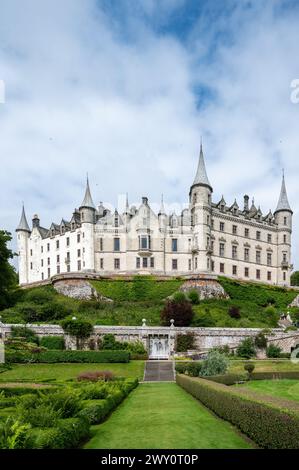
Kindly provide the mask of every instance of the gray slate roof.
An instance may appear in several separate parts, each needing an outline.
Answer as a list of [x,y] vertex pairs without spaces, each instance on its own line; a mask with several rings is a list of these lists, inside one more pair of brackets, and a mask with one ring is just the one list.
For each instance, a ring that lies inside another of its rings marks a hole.
[[85,195],[81,205],[81,207],[86,207],[95,209],[95,206],[92,199],[90,190],[88,177],[87,176],[87,181]]
[[202,144],[201,144],[200,148],[200,152],[197,170],[193,185],[206,185],[212,188],[207,175],[204,159]]
[[293,212],[292,211],[288,200],[285,182],[284,174],[283,174],[281,190],[279,199],[275,212],[285,210]]
[[23,204],[21,218],[18,226],[16,230],[17,231],[24,231],[31,232],[31,231],[28,224],[25,213],[24,205]]

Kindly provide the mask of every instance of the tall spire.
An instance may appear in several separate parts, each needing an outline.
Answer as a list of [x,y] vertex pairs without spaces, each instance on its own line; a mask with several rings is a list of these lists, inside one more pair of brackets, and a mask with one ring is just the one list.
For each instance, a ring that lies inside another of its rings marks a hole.
[[85,207],[95,209],[95,206],[92,199],[90,190],[89,183],[88,175],[87,174],[86,189],[84,199],[80,207]]
[[202,141],[201,139],[200,150],[200,152],[197,170],[195,178],[192,186],[197,185],[201,185],[208,186],[212,191],[212,187],[209,181],[206,170],[203,152]]
[[275,212],[282,211],[288,211],[292,212],[291,207],[290,207],[287,195],[286,187],[285,182],[284,171],[283,169],[282,178],[282,182],[280,194],[277,206]]
[[18,226],[16,230],[17,231],[24,231],[31,232],[27,221],[25,213],[24,204],[23,204],[22,208],[22,212],[20,221]]
[[164,198],[162,193],[161,198],[161,202],[160,209],[158,215],[163,215],[161,214],[165,215],[166,213],[165,214],[164,202]]
[[128,195],[128,191],[126,194],[126,213],[129,213],[129,204]]

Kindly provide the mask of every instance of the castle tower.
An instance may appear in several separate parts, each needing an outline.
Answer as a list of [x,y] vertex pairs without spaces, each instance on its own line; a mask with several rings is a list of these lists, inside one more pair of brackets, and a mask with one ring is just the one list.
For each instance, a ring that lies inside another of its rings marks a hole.
[[82,203],[79,209],[80,215],[82,234],[82,245],[83,251],[82,255],[83,259],[83,270],[93,272],[95,269],[95,255],[94,232],[95,216],[96,210],[91,195],[88,176],[87,175],[86,189],[84,198]]
[[281,190],[276,210],[274,211],[275,220],[278,225],[277,254],[277,264],[278,268],[277,275],[277,283],[280,285],[290,285],[290,277],[292,268],[291,263],[291,245],[292,223],[292,219],[293,211],[292,211],[288,200],[285,182],[284,174],[283,172]]
[[192,252],[193,272],[211,272],[211,253],[210,249],[211,233],[211,197],[213,190],[208,178],[205,166],[203,151],[201,142],[198,165],[196,175],[193,183],[190,189],[189,196],[193,230],[194,237],[191,250]]
[[23,204],[21,218],[18,226],[16,230],[17,234],[17,242],[19,258],[18,260],[19,266],[19,284],[25,284],[29,282],[29,252],[28,243],[31,232],[26,218],[24,206]]

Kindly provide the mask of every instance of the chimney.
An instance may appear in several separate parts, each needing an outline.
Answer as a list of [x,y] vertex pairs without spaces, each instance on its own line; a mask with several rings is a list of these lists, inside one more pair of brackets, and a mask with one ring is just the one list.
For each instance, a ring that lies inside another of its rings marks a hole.
[[40,225],[40,220],[37,214],[34,214],[32,221],[32,224],[33,228],[35,227],[39,227]]
[[244,211],[247,212],[249,211],[249,197],[248,195],[244,195]]
[[142,197],[142,204],[147,205],[148,205],[148,198],[146,197]]

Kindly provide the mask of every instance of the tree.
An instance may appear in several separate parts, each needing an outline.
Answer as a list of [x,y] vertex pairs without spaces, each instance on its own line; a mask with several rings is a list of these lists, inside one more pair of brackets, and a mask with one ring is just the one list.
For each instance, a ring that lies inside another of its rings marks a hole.
[[236,351],[237,356],[249,359],[257,354],[256,353],[254,342],[252,338],[245,338],[239,345]]
[[267,349],[266,352],[267,357],[270,358],[279,358],[281,353],[281,349],[280,347],[275,345],[276,344],[270,344]]
[[296,271],[292,273],[291,278],[291,285],[294,286],[299,286],[299,271]]
[[189,326],[193,318],[194,314],[191,303],[186,299],[182,299],[172,300],[168,300],[165,305],[161,313],[161,320],[163,325],[168,326],[170,325],[170,320],[174,319],[174,326]]
[[17,287],[17,275],[13,267],[9,261],[14,258],[14,253],[9,249],[7,245],[12,239],[11,234],[6,231],[0,230],[0,311],[12,305],[13,292]]

